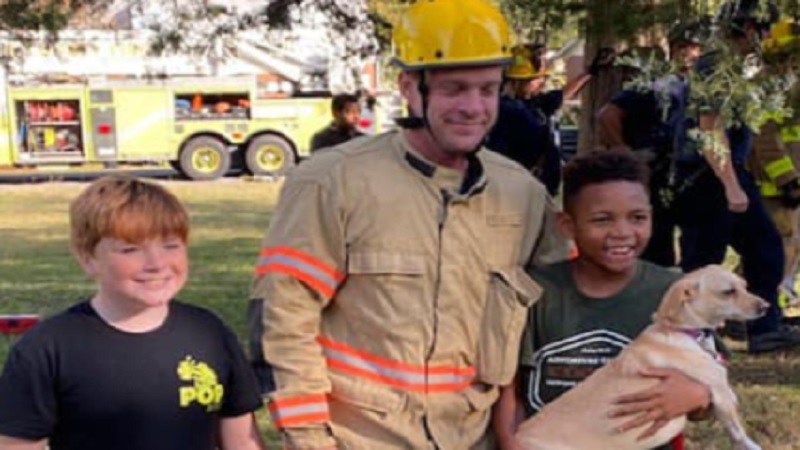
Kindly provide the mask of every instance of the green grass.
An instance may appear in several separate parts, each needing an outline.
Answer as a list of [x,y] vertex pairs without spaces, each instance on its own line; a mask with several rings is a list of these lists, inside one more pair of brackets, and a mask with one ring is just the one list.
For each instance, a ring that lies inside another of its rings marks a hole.
[[[220,315],[245,341],[245,315],[252,268],[278,192],[278,184],[245,181],[237,179],[207,183],[187,182],[165,182],[188,206],[192,219],[192,232],[190,249],[192,269],[190,281],[179,297],[183,300],[210,308]],[[46,316],[64,309],[92,292],[92,285],[83,276],[69,254],[67,242],[67,206],[86,184],[80,183],[52,183],[29,185],[0,185],[0,313],[38,313]],[[800,353],[754,357],[738,353],[731,365],[731,373],[751,435],[768,450],[800,449],[800,423],[793,412],[800,410]],[[714,422],[689,425],[689,449],[706,450],[722,450],[730,448],[721,426]],[[275,444],[277,437],[265,414],[260,412],[259,420],[269,441]],[[11,340],[0,336],[0,366],[5,359]]]

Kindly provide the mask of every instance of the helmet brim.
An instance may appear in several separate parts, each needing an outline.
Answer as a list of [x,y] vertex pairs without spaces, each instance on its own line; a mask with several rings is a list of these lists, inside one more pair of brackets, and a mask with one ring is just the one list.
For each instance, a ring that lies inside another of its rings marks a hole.
[[469,68],[486,67],[493,66],[504,67],[509,65],[513,62],[513,58],[508,55],[503,57],[480,59],[450,59],[446,61],[428,61],[417,63],[410,63],[403,61],[398,58],[394,57],[390,60],[391,64],[396,66],[405,71],[416,71],[438,69],[446,69]]

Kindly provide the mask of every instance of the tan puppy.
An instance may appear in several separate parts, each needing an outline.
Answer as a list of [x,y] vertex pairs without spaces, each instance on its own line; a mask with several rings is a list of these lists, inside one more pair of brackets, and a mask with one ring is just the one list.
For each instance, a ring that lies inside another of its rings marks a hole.
[[680,370],[688,376],[708,386],[711,391],[714,415],[726,426],[736,450],[757,450],[761,448],[747,436],[738,414],[736,397],[728,382],[726,368],[719,360],[710,331],[722,325],[725,320],[752,320],[764,314],[769,306],[765,301],[747,292],[745,282],[739,277],[719,266],[708,266],[683,276],[669,289],[654,317],[654,322],[612,361],[521,425],[516,436],[520,443],[528,450],[642,450],[651,449],[668,442],[682,431],[686,422],[685,416],[671,421],[654,436],[640,441],[636,439],[650,424],[622,433],[616,431],[619,426],[630,418],[612,418],[608,415],[614,408],[614,404],[621,396],[638,392],[653,386],[660,381],[637,375],[645,368],[667,368]]

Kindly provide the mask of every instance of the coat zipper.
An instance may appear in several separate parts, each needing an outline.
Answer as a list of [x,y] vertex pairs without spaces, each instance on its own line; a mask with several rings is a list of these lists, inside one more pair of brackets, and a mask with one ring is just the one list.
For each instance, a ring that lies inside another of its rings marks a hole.
[[443,240],[444,228],[448,217],[449,207],[452,200],[452,195],[447,191],[441,190],[442,199],[442,203],[437,222],[438,228],[438,242],[437,257],[436,276],[434,284],[434,292],[433,313],[434,317],[432,341],[426,357],[426,370],[428,362],[433,355],[438,338],[438,309],[440,290],[442,280],[443,246]]

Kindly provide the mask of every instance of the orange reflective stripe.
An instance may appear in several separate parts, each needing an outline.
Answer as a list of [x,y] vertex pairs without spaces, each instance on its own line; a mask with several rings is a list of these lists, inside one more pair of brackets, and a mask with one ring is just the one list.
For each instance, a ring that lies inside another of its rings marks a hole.
[[270,401],[269,406],[270,414],[273,422],[277,427],[281,428],[312,423],[318,423],[330,421],[327,398],[326,394],[313,394],[310,395]]
[[256,274],[261,275],[272,272],[283,273],[294,277],[303,282],[327,298],[332,298],[340,283],[345,279],[345,275],[329,265],[310,255],[295,249],[283,246],[262,249],[256,268]]
[[476,371],[474,367],[439,366],[417,366],[384,358],[354,349],[343,343],[334,341],[320,336],[318,341],[322,347],[326,357],[326,361],[330,369],[371,380],[383,384],[415,392],[448,392],[461,390],[472,384]]

